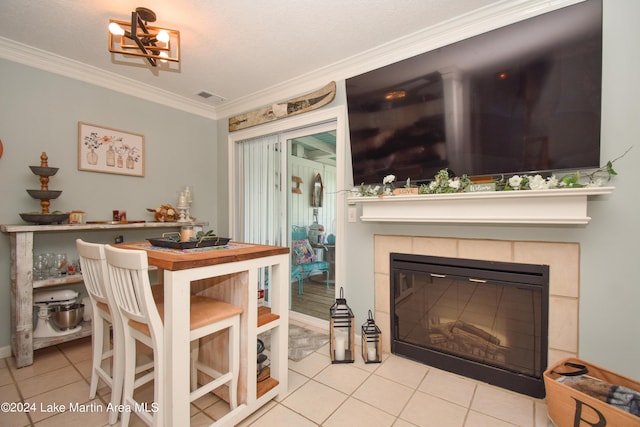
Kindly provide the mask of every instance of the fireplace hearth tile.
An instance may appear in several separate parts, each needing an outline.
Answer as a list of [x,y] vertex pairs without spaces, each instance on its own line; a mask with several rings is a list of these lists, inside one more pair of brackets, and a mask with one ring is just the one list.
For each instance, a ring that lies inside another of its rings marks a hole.
[[465,419],[467,412],[467,408],[455,404],[431,395],[424,393],[418,391],[412,396],[403,412],[400,416],[400,418],[418,426],[440,426],[463,427],[465,424]]
[[356,398],[369,403],[369,404],[395,416],[399,415],[415,390],[391,380],[382,377],[375,374],[373,374],[359,387],[353,395]]
[[384,236],[376,235],[374,238],[374,246],[375,250],[374,255],[374,273],[389,274],[389,254],[393,252],[406,253],[412,253],[412,242],[413,238],[409,236]]
[[[374,300],[378,308],[386,307],[387,316],[389,316],[390,308],[389,276],[378,273],[374,273]],[[376,315],[375,320],[379,319]]]
[[470,405],[476,387],[476,383],[463,377],[448,373],[435,368],[431,368],[418,388],[419,391],[426,393],[465,407]]
[[458,242],[458,253],[457,257],[470,259],[490,261],[511,262],[513,257],[513,251],[512,242],[504,241],[481,240],[467,239],[460,239]]
[[426,365],[406,359],[398,357],[386,360],[375,372],[378,375],[412,388],[417,388],[424,378],[427,373],[429,368]]
[[474,395],[470,409],[513,424],[518,426],[527,427],[533,427],[534,406],[532,400],[522,396],[494,387],[482,384],[479,384]]
[[578,316],[578,301],[574,299],[550,296],[549,313],[549,340],[548,338],[549,347],[575,353],[577,354],[578,350],[577,322]]
[[413,254],[450,257],[455,257],[457,254],[457,240],[448,238],[430,238],[413,237]]
[[523,242],[514,242],[514,262],[526,263],[545,264],[550,266],[550,295],[571,297],[576,298],[579,296],[579,269],[580,247],[577,243],[524,242]]

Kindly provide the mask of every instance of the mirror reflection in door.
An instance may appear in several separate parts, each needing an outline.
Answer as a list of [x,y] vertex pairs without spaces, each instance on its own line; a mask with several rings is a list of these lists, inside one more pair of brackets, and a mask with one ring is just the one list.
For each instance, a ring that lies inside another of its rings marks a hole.
[[336,231],[336,195],[337,191],[336,174],[336,131],[330,130],[305,134],[288,135],[289,152],[287,167],[290,177],[300,177],[302,181],[309,184],[301,186],[303,194],[297,193],[295,183],[288,195],[289,199],[288,220],[291,232],[291,310],[328,321],[329,317],[329,308],[335,300],[335,253]]

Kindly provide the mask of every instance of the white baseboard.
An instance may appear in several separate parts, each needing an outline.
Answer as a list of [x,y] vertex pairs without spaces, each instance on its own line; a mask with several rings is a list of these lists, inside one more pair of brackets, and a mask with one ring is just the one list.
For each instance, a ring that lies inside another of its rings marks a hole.
[[0,359],[8,358],[11,357],[12,353],[11,352],[11,346],[3,346],[5,347],[0,347]]

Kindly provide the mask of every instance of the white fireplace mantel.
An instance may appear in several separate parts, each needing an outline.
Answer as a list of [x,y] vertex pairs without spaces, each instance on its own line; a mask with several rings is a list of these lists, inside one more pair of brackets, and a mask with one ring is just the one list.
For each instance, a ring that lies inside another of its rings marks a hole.
[[348,197],[348,204],[362,204],[362,221],[369,222],[449,223],[489,223],[512,224],[587,224],[591,219],[587,214],[587,202],[589,196],[605,195],[613,192],[616,187],[585,187],[566,189],[505,191],[418,195],[398,195],[379,197]]

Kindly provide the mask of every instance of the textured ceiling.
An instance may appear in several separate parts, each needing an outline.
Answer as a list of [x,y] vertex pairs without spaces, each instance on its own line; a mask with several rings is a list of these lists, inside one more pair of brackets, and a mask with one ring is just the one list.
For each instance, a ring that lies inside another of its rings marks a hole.
[[[150,0],[146,4],[127,0],[1,0],[0,5],[0,37],[11,40],[120,75],[195,101],[211,105],[218,103],[213,99],[205,100],[195,95],[202,90],[224,97],[226,102],[248,97],[263,89],[282,84],[292,79],[374,48],[417,31],[499,1],[495,0],[172,0]],[[150,67],[142,58],[123,63],[123,56],[110,54],[107,49],[107,26],[109,18],[129,20],[131,11],[140,5],[156,11],[156,25],[179,30],[181,34],[181,63],[169,70]]]

